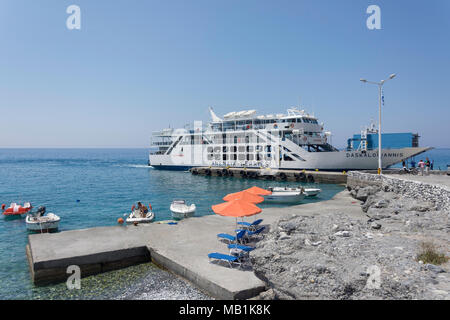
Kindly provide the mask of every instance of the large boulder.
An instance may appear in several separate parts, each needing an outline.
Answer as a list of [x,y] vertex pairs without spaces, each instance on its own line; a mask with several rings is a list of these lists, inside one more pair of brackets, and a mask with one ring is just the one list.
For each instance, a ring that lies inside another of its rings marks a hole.
[[370,195],[373,195],[379,191],[379,189],[373,186],[366,186],[368,187],[360,188],[357,192],[355,198],[361,201],[365,202]]

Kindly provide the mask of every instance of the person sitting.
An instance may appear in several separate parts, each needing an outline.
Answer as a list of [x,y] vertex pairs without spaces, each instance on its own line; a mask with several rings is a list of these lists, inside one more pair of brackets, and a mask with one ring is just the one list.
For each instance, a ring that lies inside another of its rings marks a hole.
[[141,217],[146,217],[146,215],[148,212],[148,208],[140,202],[138,202],[138,209],[140,212]]

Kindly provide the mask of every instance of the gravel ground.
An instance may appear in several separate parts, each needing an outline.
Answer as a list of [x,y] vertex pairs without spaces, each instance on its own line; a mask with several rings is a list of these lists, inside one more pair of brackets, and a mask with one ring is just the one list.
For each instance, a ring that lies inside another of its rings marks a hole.
[[118,300],[209,300],[214,299],[207,295],[185,280],[167,271],[157,268],[152,268],[148,270],[143,278],[124,289],[122,293],[114,298]]
[[[363,188],[357,186],[346,193],[361,201],[361,217],[357,219],[346,214],[345,210],[335,211],[331,210],[327,213],[305,215],[288,215],[273,224],[263,240],[257,244],[257,248],[251,255],[252,264],[256,275],[265,281],[270,289],[256,298],[264,299],[450,299],[450,273],[449,262],[439,266],[424,263],[416,259],[422,241],[433,242],[440,251],[449,256],[450,252],[450,213],[447,196],[440,194],[441,202],[418,200],[423,199],[424,185],[405,186],[400,182],[401,188],[395,185],[390,188],[372,186]],[[436,191],[430,190],[430,196]]]

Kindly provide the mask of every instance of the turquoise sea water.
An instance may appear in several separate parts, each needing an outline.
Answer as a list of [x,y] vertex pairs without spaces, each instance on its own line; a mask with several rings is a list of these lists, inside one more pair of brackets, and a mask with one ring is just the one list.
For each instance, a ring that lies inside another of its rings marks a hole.
[[[222,197],[229,193],[238,191],[256,185],[262,187],[292,184],[280,182],[213,177],[194,176],[187,172],[153,170],[147,166],[148,153],[147,149],[0,149],[0,203],[4,203],[8,206],[12,202],[22,203],[29,200],[35,207],[42,205],[46,206],[48,212],[53,212],[61,217],[60,231],[94,227],[116,225],[117,219],[130,210],[132,204],[142,200],[146,204],[151,203],[157,220],[171,219],[169,208],[171,201],[175,198],[181,198],[197,205],[196,215],[212,215],[211,205],[223,202]],[[153,266],[147,265],[132,267],[125,272],[120,270],[82,280],[82,292],[67,291],[64,285],[37,288],[31,285],[25,251],[27,233],[24,219],[10,221],[1,216],[0,224],[0,299],[79,298],[110,298],[116,295],[123,295],[123,291],[141,281],[145,275],[157,273]],[[307,202],[328,200],[344,187],[336,185],[318,185],[323,191],[319,198],[304,201]],[[169,288],[165,288],[169,297],[175,296],[181,290],[179,285],[172,285],[167,281]]]

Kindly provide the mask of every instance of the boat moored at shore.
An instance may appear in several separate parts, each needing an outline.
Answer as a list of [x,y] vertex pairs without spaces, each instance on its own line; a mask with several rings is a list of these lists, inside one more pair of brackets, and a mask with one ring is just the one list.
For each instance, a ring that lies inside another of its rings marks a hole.
[[195,214],[196,208],[195,204],[187,205],[187,203],[183,200],[173,200],[170,206],[170,210],[172,213],[172,217],[175,219],[181,219],[189,217],[191,217]]
[[28,213],[25,220],[28,231],[39,232],[48,232],[57,230],[59,227],[60,217],[53,213],[46,213],[46,207],[41,207],[34,213]]

